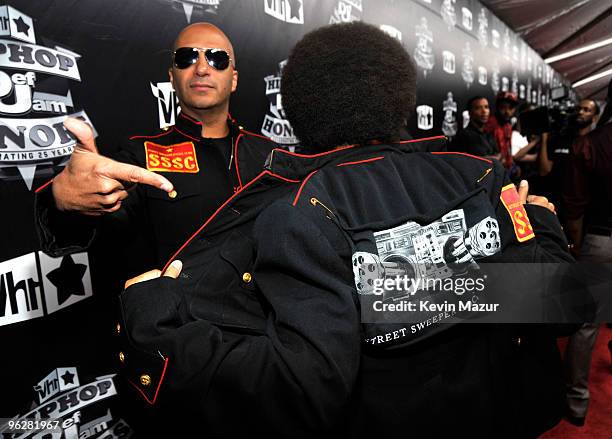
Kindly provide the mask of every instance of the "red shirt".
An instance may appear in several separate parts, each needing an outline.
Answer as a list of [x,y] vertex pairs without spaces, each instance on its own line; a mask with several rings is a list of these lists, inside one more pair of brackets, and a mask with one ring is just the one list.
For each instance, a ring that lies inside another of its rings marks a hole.
[[485,131],[493,134],[501,154],[501,161],[505,168],[510,169],[513,163],[511,148],[512,125],[508,122],[502,124],[497,120],[496,116],[491,116],[488,120],[484,127]]

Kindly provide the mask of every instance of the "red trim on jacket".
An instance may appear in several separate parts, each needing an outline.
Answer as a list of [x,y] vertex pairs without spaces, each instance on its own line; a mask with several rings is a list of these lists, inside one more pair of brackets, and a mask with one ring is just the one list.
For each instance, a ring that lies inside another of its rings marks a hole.
[[[308,174],[303,181],[296,195],[292,204],[295,207],[297,203],[305,186],[308,181],[318,170],[318,169]],[[358,161],[348,162],[341,163],[336,165],[337,167],[350,165],[366,163],[370,162],[377,161],[384,158],[384,156],[379,156],[377,157],[371,158]]]
[[439,139],[446,139],[446,136],[440,135],[439,136],[435,136],[424,138],[414,139],[397,142],[401,144],[418,142],[423,141],[427,141]]
[[190,116],[182,112],[180,114],[179,112],[179,117],[182,117],[188,120],[189,121],[194,123],[198,125],[202,125],[202,122],[197,120]]
[[273,142],[273,140],[266,136],[259,134],[243,129],[240,130],[240,131],[249,135],[251,135]]
[[[347,145],[323,152],[315,154],[301,154],[278,148],[273,149],[293,156],[305,158],[311,158],[318,157],[333,153],[338,151],[342,151],[348,149],[358,146],[359,145],[353,144],[351,145]],[[425,141],[440,139],[446,139],[446,136],[441,135],[439,136],[434,136],[425,138],[408,140],[397,142],[401,144],[418,142]]]
[[136,389],[150,405],[154,405],[157,399],[163,380],[164,380],[168,364],[169,358],[165,358],[164,366],[160,380],[155,392],[154,396],[152,400],[148,398],[146,394],[141,390],[139,386],[128,379],[127,381],[136,388]]
[[381,159],[384,159],[384,156],[377,156],[379,157],[375,157],[358,161],[346,162],[335,165],[338,167],[351,165],[367,163],[377,161]]
[[303,189],[308,180],[317,172],[318,172],[318,169],[317,169],[308,174],[302,182],[294,200],[292,204],[295,207],[301,195]]
[[320,153],[314,154],[303,154],[292,152],[280,148],[276,148],[272,151],[278,151],[292,156],[306,158],[311,158],[318,157],[326,155],[337,152],[355,147],[356,145],[349,145],[341,147]]
[[243,133],[239,134],[233,146],[234,150],[234,159],[236,172],[238,179],[239,187],[242,188],[242,181],[239,169],[238,162],[238,145],[240,138],[244,135],[242,134]]
[[40,188],[35,189],[35,193],[38,193],[44,189],[48,186],[53,182],[53,177],[52,179],[48,181],[39,187]]
[[431,152],[431,154],[443,155],[445,154],[460,155],[484,161],[491,164],[492,160],[477,156],[466,153],[460,152]]
[[218,207],[216,211],[206,220],[202,226],[200,226],[170,258],[164,266],[162,272],[166,270],[170,264],[180,253],[202,230],[237,196],[266,174],[284,181],[292,183],[299,183],[301,180],[295,180],[284,177],[266,170],[260,173],[260,174],[250,181],[226,200],[222,205]]
[[163,132],[156,135],[137,135],[130,137],[129,136],[129,140],[133,140],[141,138],[156,138],[164,136],[172,132],[175,128],[173,125],[171,128]]
[[184,133],[174,126],[173,128],[179,133],[184,136],[189,138],[196,142],[200,142],[201,140],[202,139],[197,139],[189,135]]

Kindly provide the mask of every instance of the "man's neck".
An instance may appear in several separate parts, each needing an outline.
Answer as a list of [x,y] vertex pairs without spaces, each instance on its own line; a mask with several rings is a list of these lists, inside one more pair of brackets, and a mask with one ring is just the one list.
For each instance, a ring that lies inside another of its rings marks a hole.
[[185,111],[185,114],[201,122],[202,124],[201,136],[207,138],[222,138],[227,136],[229,132],[229,128],[227,122],[228,113],[226,109],[222,111],[207,111],[205,110],[196,112],[191,110]]
[[480,124],[480,125],[474,122],[475,121],[470,121],[470,124],[473,128],[482,133],[483,131],[484,133],[484,128],[485,124]]
[[502,117],[498,115],[495,116],[497,117],[495,117],[499,125],[502,126],[509,124],[511,124],[511,121],[509,120],[507,120]]
[[580,128],[579,127],[578,134],[579,136],[583,136],[587,134],[591,131],[591,125],[587,125],[587,126]]

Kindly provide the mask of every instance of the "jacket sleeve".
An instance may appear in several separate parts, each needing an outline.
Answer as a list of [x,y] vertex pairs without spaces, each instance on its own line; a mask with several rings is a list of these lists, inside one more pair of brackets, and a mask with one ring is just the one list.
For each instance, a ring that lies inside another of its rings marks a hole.
[[[137,186],[130,190],[130,194],[127,199],[123,201],[121,209],[115,213],[98,217],[90,217],[77,212],[61,212],[55,206],[51,184],[36,192],[34,207],[35,224],[43,252],[53,257],[57,257],[86,250],[92,245],[99,227],[109,227],[109,233],[129,236],[131,227],[140,221],[142,212],[143,191]],[[124,148],[112,158],[125,163],[142,165],[132,150],[133,144],[128,148]]]
[[[512,184],[506,171],[500,162],[495,162],[495,182],[491,194],[491,200],[496,208],[496,213],[499,223],[502,240],[502,253],[504,261],[511,262],[540,262],[545,263],[574,262],[573,258],[568,251],[568,244],[558,219],[556,215],[546,208],[536,205],[525,204],[517,209],[509,208],[503,201],[503,192]],[[520,233],[525,221],[526,227],[533,233]]]
[[[549,322],[553,324],[529,326],[524,324],[516,326],[515,330],[521,333],[540,333],[552,338],[567,335],[575,330],[574,326],[561,323],[571,322],[571,302],[584,292],[580,289],[568,291],[562,285],[561,279],[567,280],[572,277],[574,259],[568,251],[568,244],[556,215],[546,208],[536,205],[523,205],[522,210],[509,208],[504,204],[501,192],[511,184],[505,171],[498,166],[497,173],[498,186],[494,193],[498,200],[496,211],[502,239],[502,251],[497,257],[491,258],[493,262],[502,262],[496,273],[496,283],[492,285],[491,292],[496,294],[501,303],[522,302],[522,313],[511,317],[541,323]],[[531,233],[521,233],[521,227],[526,223]],[[492,271],[496,269],[493,263]]]
[[168,370],[161,386],[162,402],[167,396],[185,406],[195,405],[214,434],[231,437],[239,432],[250,433],[261,431],[274,437],[314,437],[337,426],[347,405],[359,367],[360,345],[360,327],[349,261],[342,255],[349,252],[347,244],[341,245],[296,208],[280,201],[266,209],[257,219],[253,232],[256,254],[252,275],[266,315],[266,322],[262,332],[233,329],[204,320],[180,324],[184,298],[175,281],[164,278],[134,285],[124,292],[121,299],[124,322],[131,345],[136,349],[162,353],[168,360]]
[[51,257],[58,257],[83,251],[90,247],[95,237],[98,218],[90,217],[75,212],[61,212],[55,206],[51,184],[36,192],[34,206],[35,225],[42,251]]

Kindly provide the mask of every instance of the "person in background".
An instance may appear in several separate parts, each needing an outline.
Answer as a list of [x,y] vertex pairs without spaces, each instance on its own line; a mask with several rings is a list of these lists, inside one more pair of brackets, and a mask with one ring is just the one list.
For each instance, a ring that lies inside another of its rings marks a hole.
[[496,97],[495,113],[488,121],[485,127],[485,131],[492,134],[497,144],[501,156],[500,160],[505,168],[509,170],[511,179],[515,179],[519,177],[519,170],[514,164],[512,156],[511,140],[512,136],[512,120],[515,116],[517,107],[519,103],[516,93],[507,92],[499,92]]
[[566,183],[568,168],[571,156],[572,145],[584,136],[590,132],[599,115],[600,110],[598,105],[594,100],[586,99],[580,101],[576,113],[569,117],[567,124],[560,133],[553,135],[545,134],[547,147],[540,149],[536,160],[540,184],[538,192],[548,197],[557,207],[557,212],[563,225],[566,221],[566,211],[562,196]]
[[484,131],[490,117],[490,110],[487,98],[480,96],[474,96],[469,99],[467,103],[467,108],[470,120],[467,126],[459,131],[449,146],[450,151],[462,152],[477,156],[499,160],[501,157],[498,146],[492,133]]
[[[578,261],[591,263],[587,267],[595,270],[592,277],[600,275],[601,263],[612,263],[612,123],[608,120],[602,120],[596,129],[591,131],[594,120],[599,112],[597,104],[591,100],[581,100],[576,121],[578,130],[570,148],[570,157],[567,167],[563,196],[566,209],[566,231],[572,244],[571,250]],[[566,352],[567,380],[568,421],[578,426],[584,425],[588,409],[590,397],[588,386],[592,352],[598,333],[599,326],[594,323],[585,323],[569,340]],[[609,107],[612,99],[612,80],[609,85],[606,101]]]
[[526,136],[522,134],[522,129],[520,121],[520,115],[531,110],[535,109],[535,105],[531,104],[521,104],[518,108],[512,131],[511,144],[511,152],[513,161],[517,167],[521,179],[526,179],[531,183],[537,175],[536,163],[537,157],[537,153],[542,144],[546,141],[546,137],[542,135],[530,134]]

